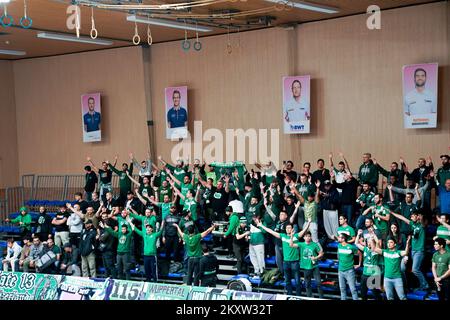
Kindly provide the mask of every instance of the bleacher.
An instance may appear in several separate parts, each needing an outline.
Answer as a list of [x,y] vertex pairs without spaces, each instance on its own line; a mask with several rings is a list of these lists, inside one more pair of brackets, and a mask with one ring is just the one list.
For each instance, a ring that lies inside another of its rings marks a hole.
[[[246,278],[251,282],[253,291],[269,293],[285,293],[285,283],[283,279],[271,286],[263,285],[259,279],[255,279],[246,274],[242,274],[238,275],[235,267],[236,259],[228,256],[229,252],[225,250],[220,246],[214,246],[214,237],[212,234],[207,236],[204,240],[212,246],[220,264],[218,275],[218,287],[225,288],[230,281],[240,278]],[[324,248],[325,256],[319,263],[319,267],[321,272],[322,288],[325,298],[334,299],[339,299],[340,295],[338,279],[337,242],[328,242]],[[54,218],[57,207],[70,201],[30,200],[25,203],[30,210],[33,221],[37,220],[39,206],[44,206],[50,209],[55,209],[47,213]],[[6,251],[6,239],[10,237],[19,238],[20,228],[11,224],[4,223],[0,225],[0,250]],[[159,282],[175,284],[182,284],[184,275],[182,272],[164,274],[160,275]],[[406,294],[409,300],[438,300],[437,296],[434,292],[430,294],[428,292],[414,291],[416,292]],[[131,279],[141,281],[145,279],[143,263],[136,265],[131,271]],[[266,269],[276,268],[275,256],[266,257]],[[427,230],[428,244],[428,248],[433,247],[430,244],[430,239],[435,233],[435,226],[430,225]],[[99,255],[97,264],[98,268],[98,277],[104,277],[105,270],[101,264],[101,258]],[[431,286],[433,284],[433,278],[430,267],[425,274]],[[360,289],[359,280],[362,273],[362,268],[357,269],[357,289]],[[314,297],[318,297],[316,290],[317,284],[313,278],[312,283],[313,293]],[[245,259],[248,265],[249,271],[251,274],[253,269],[248,256]],[[19,215],[19,211],[8,214],[10,219],[14,219]],[[160,260],[165,258],[165,254],[160,251],[159,256]],[[304,282],[302,277],[302,294],[305,294]],[[292,283],[295,290],[297,284],[293,278]],[[411,281],[415,281],[414,277],[410,275]],[[352,297],[348,289],[348,297]],[[372,292],[369,290],[369,298]],[[357,261],[355,256],[355,265]]]

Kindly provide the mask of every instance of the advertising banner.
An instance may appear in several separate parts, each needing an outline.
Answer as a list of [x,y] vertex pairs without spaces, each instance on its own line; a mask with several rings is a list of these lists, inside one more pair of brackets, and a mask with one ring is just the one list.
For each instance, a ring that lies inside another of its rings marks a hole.
[[0,300],[53,300],[57,299],[57,292],[58,284],[62,276],[54,275],[15,272],[4,272],[0,271]]

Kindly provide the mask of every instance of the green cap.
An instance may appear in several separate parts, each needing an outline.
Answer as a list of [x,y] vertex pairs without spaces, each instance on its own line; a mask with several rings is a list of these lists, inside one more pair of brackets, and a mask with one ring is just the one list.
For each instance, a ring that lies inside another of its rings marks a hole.
[[247,223],[247,221],[246,217],[242,217],[239,219],[240,223]]
[[19,212],[23,212],[22,211],[28,212],[27,208],[25,206],[21,206],[23,207],[20,207]]

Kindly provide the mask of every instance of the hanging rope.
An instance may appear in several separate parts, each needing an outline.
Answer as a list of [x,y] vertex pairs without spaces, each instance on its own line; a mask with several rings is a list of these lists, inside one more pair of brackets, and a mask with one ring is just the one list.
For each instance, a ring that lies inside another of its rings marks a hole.
[[134,45],[139,45],[141,40],[138,32],[138,27],[136,21],[135,24],[135,32],[132,40]]
[[[184,30],[185,34],[185,38],[182,42],[182,48],[184,51],[188,51],[189,50],[191,45],[189,40],[187,38],[187,31],[186,29]],[[186,20],[184,22],[186,25]]]
[[94,11],[92,6],[91,8],[91,27],[90,36],[92,39],[96,39],[98,35],[97,29],[95,28]]
[[80,36],[81,23],[81,19],[80,14],[81,16],[81,10],[79,6],[77,4],[76,9],[76,19],[75,23],[76,31],[77,38],[81,37]]
[[202,45],[200,41],[199,40],[198,32],[197,27],[197,21],[196,24],[196,40],[194,44],[194,48],[196,51],[200,51],[202,49]]
[[230,28],[228,25],[227,34],[227,50],[228,54],[231,54],[232,52],[232,47],[230,39]]
[[19,22],[22,27],[26,29],[30,28],[32,25],[32,20],[27,14],[27,4],[26,0],[24,0],[24,15],[20,20]]
[[0,22],[2,26],[6,28],[6,27],[10,27],[13,23],[13,17],[10,15],[8,15],[6,2],[4,5],[4,12],[0,19]]
[[[150,24],[148,24],[147,27],[147,42],[149,46],[151,46],[153,42],[153,39],[151,33]],[[148,15],[148,19],[150,19],[150,15]]]

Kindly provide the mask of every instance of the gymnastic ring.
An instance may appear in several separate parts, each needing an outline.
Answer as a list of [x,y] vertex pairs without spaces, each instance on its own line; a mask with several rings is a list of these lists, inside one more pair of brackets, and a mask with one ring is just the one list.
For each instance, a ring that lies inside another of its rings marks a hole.
[[196,51],[200,51],[202,49],[202,45],[200,41],[196,41],[193,46]]
[[184,51],[188,51],[190,48],[191,44],[189,40],[183,40],[182,43],[182,48]]
[[[14,21],[12,16],[8,14],[6,15],[1,16],[0,21],[0,22],[4,28],[9,27],[13,24],[13,20]],[[9,19],[9,23],[5,23],[5,18]]]
[[[29,17],[22,17],[19,22],[22,27],[26,29],[27,29],[31,27],[33,22],[31,18]],[[27,23],[26,24],[23,22],[27,21]]]
[[151,35],[149,34],[148,33],[147,39],[148,45],[151,46],[153,42],[153,39]]
[[90,34],[90,36],[92,39],[96,39],[98,35],[98,33],[96,29],[94,28],[95,29],[91,29]]
[[138,45],[139,45],[141,40],[139,35],[137,33],[135,36],[134,34],[133,40],[133,44]]

